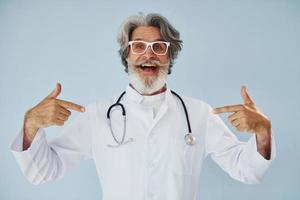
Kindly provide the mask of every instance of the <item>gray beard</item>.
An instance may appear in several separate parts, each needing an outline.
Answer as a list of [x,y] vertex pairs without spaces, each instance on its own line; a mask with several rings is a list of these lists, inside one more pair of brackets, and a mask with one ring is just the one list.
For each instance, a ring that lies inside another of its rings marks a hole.
[[159,71],[158,76],[153,76],[141,77],[136,70],[129,66],[128,68],[129,80],[130,82],[137,91],[141,94],[151,94],[159,90],[165,86],[167,79],[168,69],[159,69]]

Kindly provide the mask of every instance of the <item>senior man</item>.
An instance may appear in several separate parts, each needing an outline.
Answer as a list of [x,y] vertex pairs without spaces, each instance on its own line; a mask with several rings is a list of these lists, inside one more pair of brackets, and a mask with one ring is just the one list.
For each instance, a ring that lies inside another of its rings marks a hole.
[[[275,144],[271,132],[271,122],[257,107],[243,85],[241,93],[244,103],[212,109],[210,105],[198,99],[179,95],[171,90],[167,85],[167,76],[171,71],[182,45],[179,32],[173,27],[165,17],[157,14],[140,15],[127,18],[122,25],[118,39],[121,59],[129,78],[129,84],[121,95],[108,101],[100,101],[84,107],[58,98],[62,86],[58,83],[53,91],[38,104],[26,112],[23,126],[19,134],[12,143],[11,149],[23,173],[32,184],[40,184],[62,178],[68,169],[87,159],[94,160],[103,191],[103,200],[136,200],[147,199],[170,200],[192,200],[197,199],[197,188],[203,160],[209,155],[219,166],[233,178],[245,183],[260,183],[275,156]],[[51,141],[47,141],[45,134],[45,127],[56,125],[62,126],[71,114],[70,110],[80,111],[78,118],[64,128],[60,136]],[[239,141],[223,122],[218,113],[230,112],[229,120],[238,130],[254,133],[252,137],[246,142]]]

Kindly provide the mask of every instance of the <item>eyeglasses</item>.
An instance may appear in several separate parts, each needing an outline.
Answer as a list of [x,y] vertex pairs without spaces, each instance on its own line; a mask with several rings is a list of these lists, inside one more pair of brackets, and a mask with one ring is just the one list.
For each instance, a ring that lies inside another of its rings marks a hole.
[[138,41],[129,41],[128,44],[131,48],[132,53],[135,54],[139,54],[137,55],[144,54],[147,50],[149,46],[150,46],[153,52],[157,55],[164,55],[167,53],[168,49],[168,48],[170,44],[169,42],[161,41],[148,42],[142,41],[136,40]]

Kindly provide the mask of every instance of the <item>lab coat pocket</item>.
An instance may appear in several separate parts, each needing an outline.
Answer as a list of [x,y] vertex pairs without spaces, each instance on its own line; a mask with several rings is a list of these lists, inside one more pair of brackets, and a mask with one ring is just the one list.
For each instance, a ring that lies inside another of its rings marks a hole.
[[195,150],[196,149],[195,145],[187,145],[183,139],[181,140],[175,139],[173,140],[172,140],[170,156],[170,162],[171,166],[170,167],[175,174],[186,175],[192,175],[193,171],[193,166]]

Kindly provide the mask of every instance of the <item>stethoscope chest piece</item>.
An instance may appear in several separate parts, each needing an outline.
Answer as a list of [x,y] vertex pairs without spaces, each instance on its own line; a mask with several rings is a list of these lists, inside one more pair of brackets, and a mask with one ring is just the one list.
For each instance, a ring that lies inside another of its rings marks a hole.
[[196,138],[193,134],[189,133],[187,134],[186,134],[184,138],[187,145],[194,145],[196,142]]

